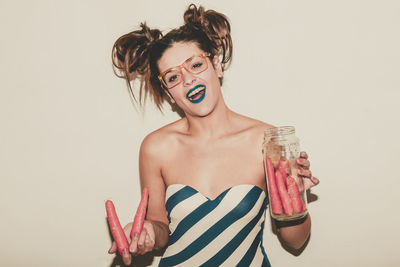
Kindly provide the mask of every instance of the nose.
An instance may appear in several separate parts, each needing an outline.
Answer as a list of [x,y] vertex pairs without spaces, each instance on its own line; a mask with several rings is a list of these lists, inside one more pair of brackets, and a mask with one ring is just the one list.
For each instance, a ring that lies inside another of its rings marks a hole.
[[186,69],[182,68],[182,80],[184,85],[189,85],[193,84],[196,79],[196,76],[193,74],[187,71]]

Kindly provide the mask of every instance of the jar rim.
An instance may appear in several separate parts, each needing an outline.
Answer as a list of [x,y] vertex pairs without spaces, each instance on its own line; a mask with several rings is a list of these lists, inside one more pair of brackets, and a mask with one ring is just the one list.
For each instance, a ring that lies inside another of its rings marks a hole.
[[293,126],[280,126],[276,127],[271,127],[264,130],[264,135],[267,136],[277,136],[294,134],[295,132],[295,127]]

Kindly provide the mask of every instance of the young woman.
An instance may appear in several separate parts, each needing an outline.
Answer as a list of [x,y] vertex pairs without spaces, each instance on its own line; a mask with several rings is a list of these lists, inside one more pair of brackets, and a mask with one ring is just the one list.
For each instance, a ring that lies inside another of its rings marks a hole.
[[[130,91],[134,97],[130,82],[137,78],[141,80],[139,96],[149,95],[160,110],[165,100],[178,106],[184,112],[184,117],[149,134],[143,141],[140,151],[140,185],[149,189],[149,203],[143,232],[130,240],[130,252],[134,255],[143,254],[155,249],[167,247],[159,266],[202,266],[270,266],[262,244],[262,234],[267,200],[265,176],[261,148],[264,130],[271,125],[238,114],[229,109],[225,103],[221,90],[225,64],[231,60],[232,48],[229,22],[223,14],[191,5],[184,14],[184,25],[163,36],[159,30],[151,30],[144,24],[137,30],[120,37],[113,46],[113,64],[127,81]],[[279,228],[278,232],[282,240],[294,248],[301,247],[310,234],[310,216],[295,225]],[[306,153],[302,152],[299,162],[306,189],[318,183],[318,179],[312,177]],[[131,254],[122,255],[125,264],[131,264]],[[125,228],[128,237],[132,225],[128,224]],[[114,243],[109,252],[115,254],[116,248]]]

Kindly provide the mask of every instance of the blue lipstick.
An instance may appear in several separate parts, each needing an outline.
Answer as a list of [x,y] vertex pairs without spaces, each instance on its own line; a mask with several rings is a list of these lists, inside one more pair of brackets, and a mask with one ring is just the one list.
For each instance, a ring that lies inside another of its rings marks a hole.
[[[195,103],[200,103],[205,97],[206,92],[206,88],[205,85],[199,84],[198,84],[187,92],[186,97],[190,102]],[[200,94],[202,95],[197,99],[191,99],[197,95]],[[188,96],[196,90],[198,91],[198,92],[190,97]]]

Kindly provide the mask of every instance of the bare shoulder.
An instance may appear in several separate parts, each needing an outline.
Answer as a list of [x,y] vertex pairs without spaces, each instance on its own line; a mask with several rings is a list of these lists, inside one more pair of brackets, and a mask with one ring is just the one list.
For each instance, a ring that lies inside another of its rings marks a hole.
[[242,131],[243,131],[252,136],[263,136],[265,129],[270,128],[275,126],[272,125],[259,120],[242,115],[238,114],[236,114],[238,121],[242,127]]
[[181,119],[174,122],[164,126],[150,133],[143,139],[140,150],[140,153],[151,157],[152,158],[156,157],[160,159],[171,147],[171,146],[176,140],[178,135],[182,134],[183,130],[184,119]]

